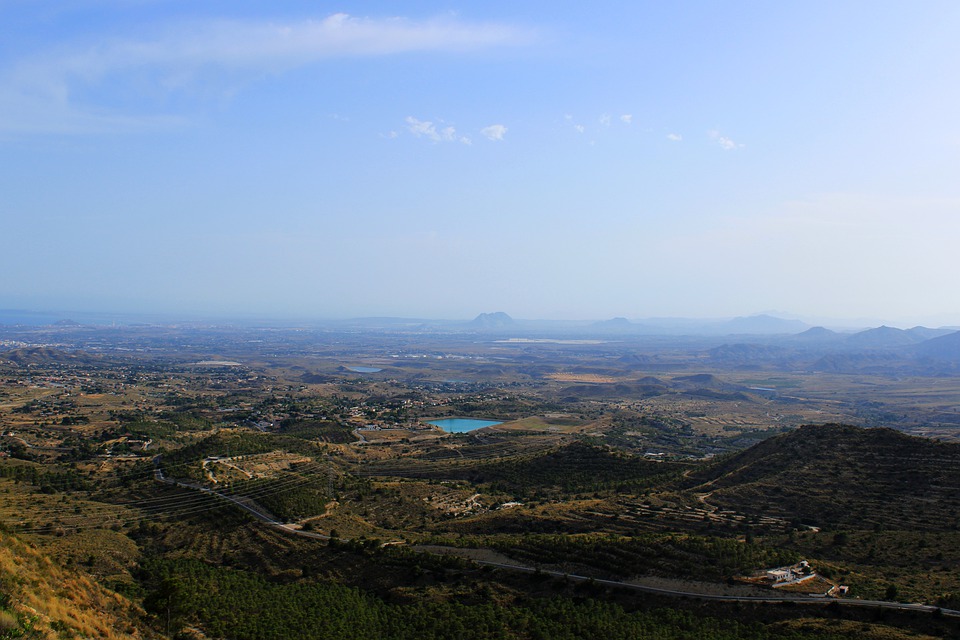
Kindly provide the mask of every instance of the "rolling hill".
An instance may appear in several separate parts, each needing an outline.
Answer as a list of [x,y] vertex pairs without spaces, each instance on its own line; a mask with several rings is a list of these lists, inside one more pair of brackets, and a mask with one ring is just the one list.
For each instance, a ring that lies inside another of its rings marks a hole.
[[144,611],[126,598],[101,586],[90,576],[79,571],[60,566],[33,545],[22,541],[8,533],[0,532],[0,638],[54,638],[95,637],[109,639],[118,638],[160,638],[144,622]]
[[928,340],[917,345],[914,349],[914,353],[921,357],[928,358],[935,360],[944,361],[955,363],[960,363],[960,330],[959,331]]
[[803,426],[789,433],[766,440],[744,451],[716,462],[690,475],[688,489],[714,505],[754,515],[774,515],[794,522],[829,528],[876,529],[880,528],[922,531],[951,530],[960,525],[960,446],[906,435],[888,428],[861,428],[843,425]]
[[888,326],[882,326],[876,328],[868,329],[851,335],[846,339],[847,346],[866,349],[887,349],[912,345],[924,339],[915,333]]
[[45,366],[55,364],[84,365],[93,365],[101,362],[102,358],[80,351],[66,351],[50,347],[24,347],[0,353],[0,361],[7,361],[20,366]]

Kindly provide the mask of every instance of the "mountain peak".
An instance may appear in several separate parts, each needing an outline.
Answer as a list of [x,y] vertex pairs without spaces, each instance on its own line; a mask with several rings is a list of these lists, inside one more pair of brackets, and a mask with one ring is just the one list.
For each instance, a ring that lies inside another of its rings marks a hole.
[[502,328],[514,325],[514,321],[509,315],[501,311],[489,313],[480,313],[470,324],[475,327],[482,328]]
[[886,348],[910,345],[920,341],[921,339],[906,331],[896,328],[884,325],[879,327],[865,330],[847,337],[847,343],[856,346],[870,348]]

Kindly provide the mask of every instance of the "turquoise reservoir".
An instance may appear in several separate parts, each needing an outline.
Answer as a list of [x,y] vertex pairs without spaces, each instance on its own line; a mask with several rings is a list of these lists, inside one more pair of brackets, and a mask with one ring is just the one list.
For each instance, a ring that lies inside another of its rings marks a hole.
[[426,421],[430,424],[437,426],[450,433],[462,433],[467,432],[481,428],[501,424],[503,421],[497,421],[467,418],[448,418]]

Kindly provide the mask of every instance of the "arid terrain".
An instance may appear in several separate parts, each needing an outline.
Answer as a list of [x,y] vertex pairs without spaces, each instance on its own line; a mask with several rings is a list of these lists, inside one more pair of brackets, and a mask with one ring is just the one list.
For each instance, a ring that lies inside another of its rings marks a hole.
[[[764,622],[797,633],[950,635],[956,630],[952,609],[959,608],[960,377],[902,350],[871,351],[871,361],[884,358],[891,371],[818,371],[812,354],[795,368],[755,358],[731,362],[728,337],[554,336],[515,330],[330,329],[169,326],[103,327],[66,325],[0,328],[0,516],[5,540],[3,623],[12,633],[112,636],[279,637],[288,632],[275,611],[262,611],[262,628],[215,613],[236,605],[236,588],[298,608],[312,598],[360,598],[354,604],[393,622],[386,637],[408,637],[417,607],[432,606],[439,630],[465,622],[494,605],[540,620],[546,598],[567,598],[569,621],[589,618],[584,602],[600,606],[625,629],[649,623],[676,630],[662,615],[702,616],[706,628],[744,638],[740,625]],[[463,433],[448,433],[430,422],[449,417],[486,419],[499,424]],[[801,562],[810,567],[780,585],[770,575]],[[535,637],[516,620],[502,623],[505,637]],[[66,583],[79,584],[68,602],[56,593]],[[338,637],[313,618],[305,626]],[[29,564],[33,583],[17,582]],[[735,606],[711,596],[741,598]]]

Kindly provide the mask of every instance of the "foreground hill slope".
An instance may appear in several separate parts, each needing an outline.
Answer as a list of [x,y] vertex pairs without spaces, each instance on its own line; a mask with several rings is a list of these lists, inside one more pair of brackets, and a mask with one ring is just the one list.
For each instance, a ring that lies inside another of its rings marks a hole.
[[0,638],[70,638],[75,637],[96,638],[152,638],[158,636],[143,623],[144,612],[124,597],[102,587],[87,576],[59,565],[33,546],[8,534],[0,533]]
[[775,515],[797,523],[834,528],[876,529],[951,530],[960,525],[960,446],[908,435],[886,428],[866,429],[843,425],[802,426],[790,433],[772,438],[690,474],[688,489],[714,505],[756,515]]

